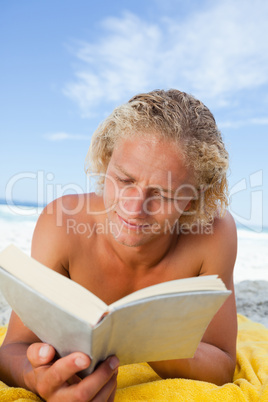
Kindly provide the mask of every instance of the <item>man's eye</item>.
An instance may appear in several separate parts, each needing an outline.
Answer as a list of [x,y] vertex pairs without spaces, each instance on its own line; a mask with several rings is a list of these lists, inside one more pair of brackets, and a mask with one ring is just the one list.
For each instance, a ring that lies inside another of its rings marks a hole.
[[173,199],[174,198],[167,197],[163,195],[161,195],[161,198],[165,200],[166,201],[172,201]]
[[127,178],[123,178],[118,176],[116,176],[116,180],[121,183],[130,184],[132,183],[131,179]]
[[166,201],[170,201],[173,199],[169,197],[168,197],[159,190],[154,190],[153,192],[153,196],[156,198],[162,199]]

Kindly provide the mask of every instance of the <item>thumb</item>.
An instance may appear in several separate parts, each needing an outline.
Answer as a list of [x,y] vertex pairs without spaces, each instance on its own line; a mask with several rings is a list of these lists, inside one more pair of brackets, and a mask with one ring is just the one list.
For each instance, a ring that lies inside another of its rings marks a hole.
[[56,352],[54,348],[51,345],[42,343],[33,343],[35,344],[31,344],[27,350],[27,357],[33,367],[36,367],[47,364],[52,361],[54,357]]

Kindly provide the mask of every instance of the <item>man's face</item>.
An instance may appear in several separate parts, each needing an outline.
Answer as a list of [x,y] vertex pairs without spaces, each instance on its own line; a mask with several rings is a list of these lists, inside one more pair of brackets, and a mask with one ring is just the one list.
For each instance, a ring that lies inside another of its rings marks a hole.
[[103,196],[112,234],[119,243],[131,246],[139,246],[147,243],[156,237],[170,235],[183,211],[188,209],[190,201],[195,195],[195,190],[193,186],[193,175],[184,165],[182,156],[176,144],[162,140],[154,136],[150,136],[150,140],[138,137],[120,140],[114,150],[107,169]]

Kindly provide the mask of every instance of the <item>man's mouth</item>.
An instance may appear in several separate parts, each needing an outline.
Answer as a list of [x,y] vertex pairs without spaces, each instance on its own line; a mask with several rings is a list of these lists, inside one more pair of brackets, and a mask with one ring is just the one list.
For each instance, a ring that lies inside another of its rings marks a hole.
[[145,228],[149,228],[151,225],[147,223],[141,223],[134,220],[128,219],[126,219],[122,217],[118,214],[117,215],[120,221],[126,227],[131,230],[140,230]]

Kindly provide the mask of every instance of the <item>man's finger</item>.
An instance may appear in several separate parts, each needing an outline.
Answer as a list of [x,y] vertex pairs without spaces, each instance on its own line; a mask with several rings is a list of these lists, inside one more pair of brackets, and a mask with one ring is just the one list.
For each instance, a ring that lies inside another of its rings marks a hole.
[[113,402],[114,400],[117,388],[117,375],[116,373],[115,378],[116,376],[114,386],[112,389],[112,391],[107,401],[108,402]]
[[30,362],[34,368],[43,365],[45,365],[52,361],[55,356],[55,349],[51,346],[47,344],[41,343],[35,343],[31,345],[30,345],[28,349],[27,350],[27,357]]
[[70,388],[69,379],[73,379],[75,374],[80,371],[86,368],[90,365],[90,359],[87,355],[77,352],[56,360],[52,365],[48,366],[40,366],[35,369],[36,373],[36,376],[38,379],[36,387],[38,394],[45,399],[48,399],[53,394],[62,388]]
[[[116,384],[119,361],[115,356],[112,356],[98,366],[98,367],[93,373],[86,377],[78,384],[72,387],[72,396],[74,400],[83,400],[87,401],[94,398],[94,401],[98,402],[109,400],[111,395],[114,395],[116,388]],[[67,393],[67,390],[63,391]]]

